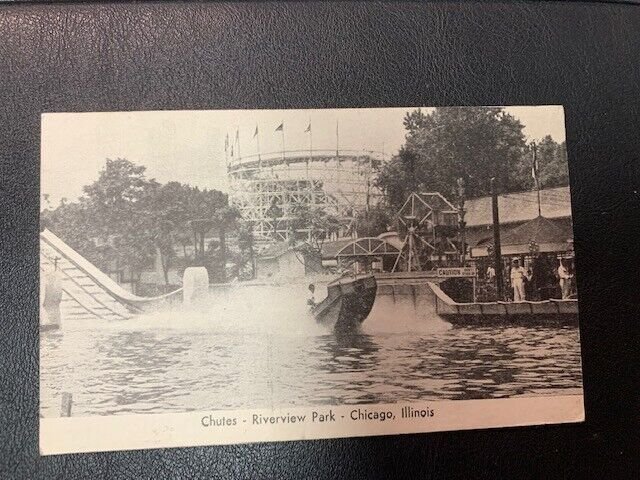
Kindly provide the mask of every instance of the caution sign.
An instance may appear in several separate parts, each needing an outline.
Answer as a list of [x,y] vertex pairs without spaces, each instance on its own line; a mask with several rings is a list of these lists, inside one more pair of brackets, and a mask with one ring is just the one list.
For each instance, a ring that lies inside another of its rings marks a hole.
[[471,277],[475,278],[477,275],[477,271],[475,267],[453,267],[449,268],[437,268],[437,276],[443,278],[458,278]]

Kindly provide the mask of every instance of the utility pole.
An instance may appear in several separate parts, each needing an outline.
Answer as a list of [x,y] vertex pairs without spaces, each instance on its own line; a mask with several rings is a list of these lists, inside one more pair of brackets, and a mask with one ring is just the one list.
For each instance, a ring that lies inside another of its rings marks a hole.
[[503,269],[501,254],[500,229],[499,218],[498,197],[495,177],[491,177],[492,204],[493,222],[494,246],[494,258],[496,277],[497,299],[502,301],[504,298]]
[[461,251],[461,255],[460,262],[462,267],[466,267],[466,223],[464,219],[466,213],[464,209],[465,201],[465,185],[464,178],[460,177],[457,181],[459,202],[458,208],[459,230],[459,236]]

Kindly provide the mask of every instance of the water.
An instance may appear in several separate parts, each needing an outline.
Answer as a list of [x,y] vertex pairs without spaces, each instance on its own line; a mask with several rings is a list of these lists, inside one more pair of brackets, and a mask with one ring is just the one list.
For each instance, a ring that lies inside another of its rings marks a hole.
[[421,400],[502,398],[520,395],[577,394],[582,387],[578,328],[572,327],[497,327],[455,328],[431,314],[416,315],[411,304],[381,309],[379,304],[359,334],[339,337],[317,325],[306,309],[306,287],[246,287],[218,294],[207,305],[149,314],[129,321],[111,322],[66,321],[62,333],[44,333],[41,340],[41,415],[59,416],[62,391],[73,393],[73,416],[181,412],[202,410],[380,403]]

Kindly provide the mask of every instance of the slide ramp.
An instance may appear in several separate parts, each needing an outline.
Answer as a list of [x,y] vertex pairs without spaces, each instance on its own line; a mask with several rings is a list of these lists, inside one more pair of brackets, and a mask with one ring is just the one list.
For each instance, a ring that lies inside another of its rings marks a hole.
[[60,306],[61,315],[62,319],[83,319],[124,320],[142,312],[146,309],[180,296],[181,289],[163,296],[148,298],[133,295],[83,257],[54,234],[48,230],[44,230],[40,235],[40,269],[41,275],[55,274],[59,277],[62,285],[62,298]]

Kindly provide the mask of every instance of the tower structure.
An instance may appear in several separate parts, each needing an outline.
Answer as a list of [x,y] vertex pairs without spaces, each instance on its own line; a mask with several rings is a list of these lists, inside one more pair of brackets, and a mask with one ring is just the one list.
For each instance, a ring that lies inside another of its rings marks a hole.
[[358,215],[363,214],[381,198],[381,193],[374,185],[373,178],[383,160],[383,154],[372,151],[334,150],[310,150],[303,151],[286,151],[232,158],[227,165],[230,194],[230,202],[239,209],[243,219],[251,223],[256,241],[274,240],[279,241],[289,240],[294,234],[299,239],[311,234],[309,227],[300,225],[298,212],[302,209],[308,211],[319,209],[337,218],[340,226],[337,236],[352,236],[356,234]]
[[425,263],[431,260],[438,260],[439,254],[447,255],[458,254],[458,248],[451,240],[457,233],[458,209],[438,192],[428,193],[417,193],[413,192],[409,196],[398,213],[397,217],[400,229],[405,237],[393,267],[393,271],[419,271],[424,269]]

